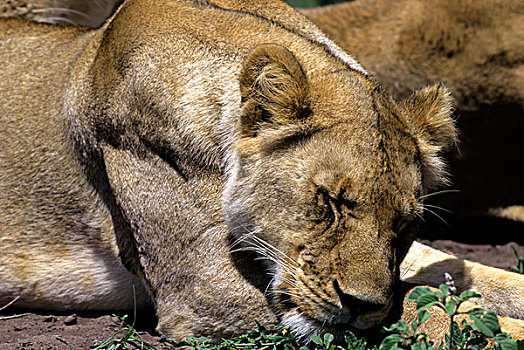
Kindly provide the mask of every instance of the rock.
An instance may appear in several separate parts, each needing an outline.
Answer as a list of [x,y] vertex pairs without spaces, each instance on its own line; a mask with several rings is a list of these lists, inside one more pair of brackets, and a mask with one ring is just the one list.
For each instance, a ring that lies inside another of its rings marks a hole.
[[57,318],[56,317],[51,315],[52,316],[46,316],[43,320],[44,322],[48,322],[53,323],[57,321]]
[[68,316],[63,320],[64,324],[69,326],[70,325],[76,325],[77,323],[77,318],[75,314]]

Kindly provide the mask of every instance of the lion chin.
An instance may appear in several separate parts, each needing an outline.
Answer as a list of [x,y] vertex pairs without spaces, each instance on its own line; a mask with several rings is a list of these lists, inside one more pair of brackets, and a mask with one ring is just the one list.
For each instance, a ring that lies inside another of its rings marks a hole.
[[354,317],[350,315],[344,316],[334,316],[313,318],[308,316],[301,312],[300,308],[295,308],[285,313],[282,318],[282,324],[286,327],[290,327],[296,338],[306,343],[310,343],[312,335],[322,335],[328,333],[333,334],[335,342],[340,342],[344,339],[344,335],[347,330],[357,333],[363,331],[367,331],[379,327],[387,316],[392,304],[390,301],[384,308],[378,310]]

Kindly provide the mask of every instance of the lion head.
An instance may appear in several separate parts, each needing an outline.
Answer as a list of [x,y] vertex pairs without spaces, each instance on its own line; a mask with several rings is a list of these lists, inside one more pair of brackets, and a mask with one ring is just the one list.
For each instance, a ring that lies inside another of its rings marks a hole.
[[399,265],[415,237],[415,233],[424,211],[423,198],[432,188],[446,182],[445,167],[438,153],[456,141],[456,133],[451,115],[449,92],[439,84],[420,90],[404,101],[395,102],[371,80],[360,72],[348,70],[317,70],[306,73],[297,58],[285,48],[275,45],[264,45],[253,50],[246,60],[241,75],[242,113],[236,128],[236,138],[229,156],[226,187],[223,196],[223,206],[227,222],[242,249],[255,251],[265,262],[272,280],[266,294],[277,307],[284,324],[290,326],[302,337],[328,330],[335,333],[344,328],[368,329],[378,325],[386,316],[391,306],[394,288],[399,275]]

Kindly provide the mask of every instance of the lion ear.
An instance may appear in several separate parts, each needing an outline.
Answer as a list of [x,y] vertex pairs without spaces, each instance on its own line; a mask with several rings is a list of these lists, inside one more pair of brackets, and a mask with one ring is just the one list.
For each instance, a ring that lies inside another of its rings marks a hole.
[[447,182],[447,174],[445,164],[441,157],[442,153],[458,143],[458,133],[452,115],[452,97],[448,89],[441,84],[437,84],[419,90],[401,102],[403,109],[408,115],[414,128],[420,147],[424,168],[424,184],[426,188],[432,188]]
[[248,56],[244,63],[240,77],[240,89],[242,100],[242,115],[240,125],[242,136],[255,136],[263,123],[285,124],[295,119],[304,117],[309,110],[309,87],[307,79],[301,65],[293,54],[282,46],[274,44],[265,44],[255,48]]

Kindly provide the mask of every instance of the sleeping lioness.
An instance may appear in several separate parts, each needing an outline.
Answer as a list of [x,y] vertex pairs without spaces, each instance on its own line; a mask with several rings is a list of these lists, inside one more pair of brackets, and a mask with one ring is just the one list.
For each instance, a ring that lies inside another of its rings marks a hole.
[[[448,91],[441,85],[428,86],[399,102],[388,96],[356,61],[323,35],[312,23],[279,1],[164,1],[130,0],[99,30],[38,24],[15,19],[1,20],[0,41],[3,67],[0,79],[2,129],[0,139],[0,248],[0,304],[18,297],[16,307],[48,310],[114,310],[131,308],[135,285],[140,308],[153,301],[158,317],[158,330],[174,340],[194,334],[219,338],[252,328],[254,317],[264,323],[280,321],[306,340],[313,333],[374,329],[399,308],[398,295],[405,285],[398,280],[402,269],[413,281],[436,261],[417,267],[418,259],[401,269],[400,265],[413,241],[424,211],[424,199],[437,187],[446,183],[445,166],[439,154],[457,141]],[[521,276],[493,269],[475,270],[468,263],[451,259],[463,272],[455,276],[457,284],[490,293],[488,307],[506,297],[516,300],[515,304],[499,305],[498,313],[515,317],[523,314]],[[494,274],[510,285],[496,284],[489,283]],[[423,283],[438,283],[441,276],[434,276]],[[449,259],[440,259],[438,263],[449,264]]]

